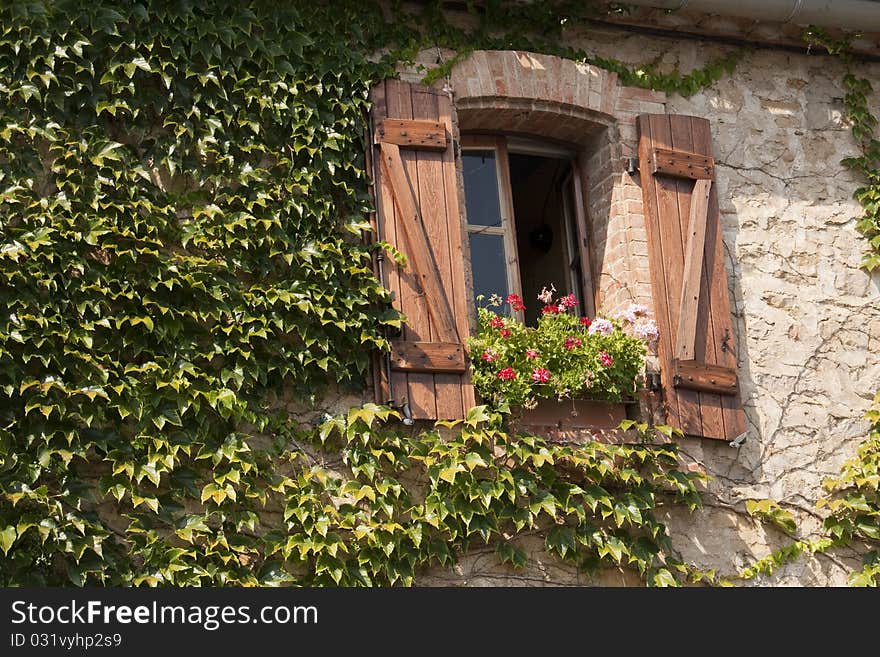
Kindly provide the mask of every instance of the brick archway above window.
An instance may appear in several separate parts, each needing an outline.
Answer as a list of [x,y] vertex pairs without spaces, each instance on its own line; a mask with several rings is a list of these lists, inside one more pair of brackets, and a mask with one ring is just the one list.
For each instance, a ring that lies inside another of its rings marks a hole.
[[635,148],[635,117],[640,113],[665,111],[665,93],[620,86],[616,74],[594,66],[553,56],[520,51],[476,51],[452,69],[450,80],[460,124],[470,130],[495,129],[502,123],[508,131],[535,134],[586,146],[599,131],[614,124],[621,129],[620,141]]

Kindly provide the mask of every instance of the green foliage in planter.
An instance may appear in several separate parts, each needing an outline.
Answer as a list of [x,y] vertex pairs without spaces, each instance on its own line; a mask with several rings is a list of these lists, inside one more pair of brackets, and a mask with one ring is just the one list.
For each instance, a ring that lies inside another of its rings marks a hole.
[[[633,396],[643,370],[647,342],[656,339],[656,326],[644,316],[644,309],[634,306],[623,317],[613,319],[577,317],[570,309],[575,304],[574,297],[564,297],[554,303],[548,291],[543,311],[535,327],[526,326],[505,310],[505,318],[491,308],[501,308],[500,300],[478,310],[478,331],[469,341],[473,381],[481,398],[499,407],[503,405],[533,407],[540,398],[589,398],[616,401]],[[513,295],[504,303],[518,307],[522,301]]]

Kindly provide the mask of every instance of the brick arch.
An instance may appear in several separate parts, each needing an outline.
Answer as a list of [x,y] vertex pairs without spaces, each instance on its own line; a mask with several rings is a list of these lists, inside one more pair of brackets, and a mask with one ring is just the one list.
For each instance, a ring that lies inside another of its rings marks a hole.
[[457,100],[465,107],[478,99],[515,99],[536,101],[555,105],[564,113],[573,108],[600,115],[613,116],[618,93],[617,74],[593,66],[549,55],[517,51],[476,51],[452,69],[450,83]]
[[460,130],[515,133],[559,140],[579,147],[588,217],[591,225],[591,246],[597,286],[597,306],[610,315],[633,301],[652,306],[646,232],[641,190],[637,178],[626,173],[626,158],[635,156],[637,151],[636,116],[641,113],[665,113],[665,93],[619,85],[617,74],[594,66],[549,55],[518,51],[476,51],[452,68],[448,82],[454,100]]

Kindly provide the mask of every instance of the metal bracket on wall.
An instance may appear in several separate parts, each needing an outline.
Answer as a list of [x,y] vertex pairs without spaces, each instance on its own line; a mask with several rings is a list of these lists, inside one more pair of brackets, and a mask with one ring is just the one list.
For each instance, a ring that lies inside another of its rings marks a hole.
[[739,435],[732,441],[729,443],[730,447],[738,448],[742,446],[746,441],[748,433],[747,430]]
[[637,157],[625,157],[626,163],[626,172],[632,176],[636,174],[639,170],[639,161]]

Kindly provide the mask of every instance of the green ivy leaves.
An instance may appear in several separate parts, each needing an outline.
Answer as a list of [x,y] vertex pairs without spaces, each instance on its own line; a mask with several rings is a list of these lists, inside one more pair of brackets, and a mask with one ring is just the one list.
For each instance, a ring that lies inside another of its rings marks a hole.
[[[386,347],[383,327],[400,319],[387,311],[387,294],[374,276],[362,218],[369,206],[362,142],[367,88],[380,67],[336,39],[339,16],[322,7],[174,3],[118,1],[85,6],[70,2],[15,3],[0,10],[0,294],[0,516],[4,581],[149,583],[256,582],[246,557],[254,550],[229,538],[252,525],[254,509],[290,484],[276,473],[282,396],[315,400],[327,387],[361,388],[371,347]],[[376,17],[351,5],[350,24]],[[199,547],[190,551],[168,534],[179,532]],[[184,509],[200,504],[199,520],[184,521]],[[249,444],[256,433],[272,446]]]

